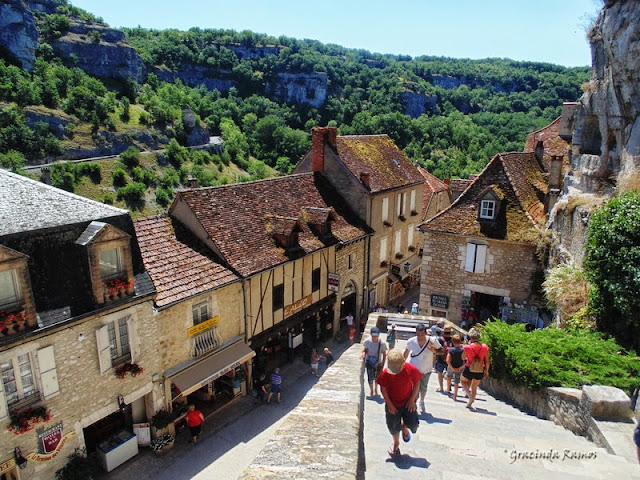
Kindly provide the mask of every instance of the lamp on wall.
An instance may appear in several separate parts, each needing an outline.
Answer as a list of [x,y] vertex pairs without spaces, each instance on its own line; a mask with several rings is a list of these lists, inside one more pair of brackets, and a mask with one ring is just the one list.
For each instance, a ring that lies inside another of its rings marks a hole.
[[119,394],[117,397],[117,402],[119,407],[121,411],[125,410],[126,406],[127,406],[126,404],[123,396]]
[[73,328],[69,327],[69,328],[73,333],[77,334],[77,338],[79,342],[83,341],[85,338],[84,334],[76,332]]
[[25,469],[27,465],[28,460],[23,456],[22,457],[21,451],[19,447],[15,447],[14,451],[14,455],[16,463],[19,467],[21,469]]

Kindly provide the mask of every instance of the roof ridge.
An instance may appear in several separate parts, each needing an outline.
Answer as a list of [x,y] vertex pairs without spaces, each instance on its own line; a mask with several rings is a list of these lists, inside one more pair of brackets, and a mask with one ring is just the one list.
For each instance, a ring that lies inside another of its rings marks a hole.
[[283,181],[295,177],[313,176],[313,172],[303,172],[301,173],[295,173],[262,179],[253,180],[245,182],[239,182],[221,185],[183,189],[179,189],[178,192],[183,194],[191,192],[207,190],[221,189],[247,185],[254,185],[260,183],[274,182],[279,181]]
[[[501,163],[506,175],[509,180],[509,184],[511,188],[514,193],[519,205],[521,209],[532,224],[536,229],[540,229],[539,225],[531,215],[528,210],[523,204],[521,194],[515,185],[513,177],[504,159],[501,154],[497,154],[501,156]],[[518,152],[527,155],[535,155],[529,152]]]
[[558,116],[557,118],[545,126],[540,128],[540,129],[535,130],[528,134],[528,136],[533,135],[537,133],[547,129],[555,123],[559,121],[561,118],[561,116]]

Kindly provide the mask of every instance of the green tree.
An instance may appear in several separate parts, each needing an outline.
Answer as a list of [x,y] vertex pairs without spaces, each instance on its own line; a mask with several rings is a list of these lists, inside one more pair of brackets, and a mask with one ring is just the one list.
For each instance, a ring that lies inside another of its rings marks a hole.
[[590,292],[590,305],[597,318],[598,328],[613,335],[623,345],[640,349],[640,337],[637,333],[640,329],[640,193],[635,191],[621,195],[610,200],[601,208],[593,213],[589,222],[584,266],[592,288]]
[[21,169],[24,165],[26,160],[23,154],[15,150],[10,150],[6,153],[0,153],[0,166],[15,172]]
[[123,152],[119,156],[120,160],[129,168],[132,169],[140,164],[140,153],[139,149],[134,146],[130,146]]
[[246,138],[239,128],[237,126],[232,119],[224,118],[220,123],[220,127],[224,141],[225,151],[228,152],[234,162],[239,164],[242,168],[246,168],[248,165],[248,156],[249,146]]

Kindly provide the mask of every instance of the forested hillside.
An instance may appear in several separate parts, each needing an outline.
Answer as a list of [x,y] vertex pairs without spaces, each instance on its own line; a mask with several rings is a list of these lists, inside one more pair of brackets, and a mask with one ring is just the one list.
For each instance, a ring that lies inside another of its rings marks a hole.
[[[588,80],[588,69],[497,59],[478,60],[382,55],[313,41],[226,30],[157,31],[138,28],[124,30],[124,42],[99,19],[60,0],[38,0],[48,8],[32,9],[38,33],[34,67],[26,70],[8,48],[0,48],[0,132],[0,154],[5,166],[21,162],[21,155],[32,162],[46,157],[73,158],[99,144],[120,142],[123,150],[132,145],[161,148],[173,137],[182,145],[193,144],[193,126],[185,125],[183,111],[187,107],[196,114],[196,127],[210,135],[223,135],[230,160],[246,170],[256,159],[286,174],[309,148],[309,130],[316,125],[338,125],[340,134],[388,133],[410,158],[440,177],[463,176],[479,171],[496,152],[521,150],[527,134],[551,122],[559,115],[562,102],[578,100],[582,84]],[[83,49],[88,44],[96,49],[134,47],[133,57],[144,67],[122,79],[125,69],[99,72],[100,78],[81,71]]]

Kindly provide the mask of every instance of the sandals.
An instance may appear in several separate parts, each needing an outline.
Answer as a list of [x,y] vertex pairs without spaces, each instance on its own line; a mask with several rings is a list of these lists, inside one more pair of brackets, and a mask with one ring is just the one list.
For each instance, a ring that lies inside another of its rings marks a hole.
[[390,448],[389,446],[388,452],[389,456],[393,458],[393,457],[400,456],[400,449],[398,448],[394,449],[393,444]]
[[411,439],[411,435],[410,431],[407,431],[406,434],[406,436],[404,432],[402,434],[402,438],[405,443],[408,443]]

